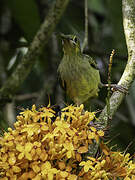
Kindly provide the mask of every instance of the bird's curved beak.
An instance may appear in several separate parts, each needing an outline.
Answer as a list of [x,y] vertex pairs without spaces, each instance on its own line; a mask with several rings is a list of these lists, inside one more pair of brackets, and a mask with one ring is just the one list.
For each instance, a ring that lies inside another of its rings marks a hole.
[[61,39],[67,39],[67,35],[65,35],[62,33],[59,34],[59,35]]
[[62,34],[64,33],[60,33],[59,35],[63,43],[69,41],[70,40],[68,36],[67,38],[67,35]]
[[70,41],[71,40],[69,36],[70,35],[65,35],[62,33],[59,34],[61,41],[62,39],[62,43],[64,52],[70,52],[72,48]]
[[69,36],[68,38],[67,35],[65,35],[62,33],[59,34],[61,41],[62,39],[62,44],[65,49],[66,45],[67,47],[69,43],[70,38],[69,40]]

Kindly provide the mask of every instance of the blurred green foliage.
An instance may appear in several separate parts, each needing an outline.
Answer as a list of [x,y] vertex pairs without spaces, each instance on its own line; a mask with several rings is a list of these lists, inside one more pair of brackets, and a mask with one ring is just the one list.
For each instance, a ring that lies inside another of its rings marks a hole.
[[19,27],[20,27],[24,34],[25,38],[29,41],[31,41],[33,38],[35,34],[40,26],[40,18],[37,5],[36,4],[34,0],[28,0],[30,1],[25,0],[21,1],[15,0],[11,0],[13,1],[8,0],[8,4],[7,4],[10,9],[10,10],[15,21]]
[[[54,0],[43,1],[41,0],[25,0],[21,1],[15,0],[1,0],[0,3],[0,85],[1,87],[13,71],[21,59],[25,52],[21,47],[22,45],[21,40],[25,38],[25,42],[29,44],[32,40],[44,18],[47,13],[49,8]],[[89,44],[85,51],[96,59],[101,73],[102,82],[107,83],[107,72],[109,57],[112,49],[115,49],[116,53],[113,60],[112,77],[112,82],[118,83],[127,61],[127,51],[122,22],[122,13],[121,0],[114,1],[108,0],[88,0],[88,7],[89,19],[88,17],[89,25]],[[62,49],[60,41],[54,32],[47,46],[41,55],[37,60],[36,63],[28,77],[21,87],[14,99],[13,104],[10,108],[13,108],[14,118],[7,117],[7,113],[12,112],[6,108],[7,105],[1,108],[0,117],[0,123],[1,131],[14,121],[17,113],[23,108],[27,108],[33,104],[42,105],[47,105],[50,97],[51,104],[58,104],[62,107],[66,102],[63,93],[59,86],[57,79],[57,68],[62,56]],[[132,142],[135,137],[135,131],[133,130],[135,127],[135,93],[134,89],[135,83],[133,83],[130,91],[120,108],[111,122],[111,126],[106,129],[107,132],[106,139],[112,138],[112,145],[116,144],[122,150],[126,149],[129,143]],[[71,0],[68,7],[56,29],[56,32],[62,32],[66,34],[77,34],[79,37],[82,44],[84,37],[84,24],[85,20],[84,15],[84,1]],[[93,102],[95,109],[102,109],[105,104],[105,98],[107,93],[107,89],[102,89],[99,94],[99,98],[94,100]],[[135,146],[131,145],[129,148],[131,152],[135,151]]]

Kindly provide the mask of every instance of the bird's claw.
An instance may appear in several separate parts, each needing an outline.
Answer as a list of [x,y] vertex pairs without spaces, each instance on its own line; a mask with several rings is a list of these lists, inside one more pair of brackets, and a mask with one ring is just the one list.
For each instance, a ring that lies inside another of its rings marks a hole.
[[125,87],[121,85],[113,84],[111,84],[111,90],[114,91],[118,91],[122,93],[128,94],[128,89]]

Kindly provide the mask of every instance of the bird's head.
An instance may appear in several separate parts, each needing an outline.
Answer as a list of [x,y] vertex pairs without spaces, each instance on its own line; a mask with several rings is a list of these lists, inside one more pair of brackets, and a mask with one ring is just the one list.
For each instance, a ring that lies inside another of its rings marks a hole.
[[70,55],[74,54],[77,54],[81,52],[80,43],[78,37],[75,35],[65,35],[61,33],[60,36],[62,40],[63,48],[65,54],[70,54],[68,55],[72,54]]

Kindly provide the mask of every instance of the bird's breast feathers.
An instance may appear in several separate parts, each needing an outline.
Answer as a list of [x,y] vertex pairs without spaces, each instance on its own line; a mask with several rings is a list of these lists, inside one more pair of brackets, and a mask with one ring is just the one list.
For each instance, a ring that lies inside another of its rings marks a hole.
[[93,96],[97,96],[98,91],[98,87],[100,80],[99,70],[93,68],[88,62],[83,62],[71,63],[67,61],[65,62],[61,62],[61,63],[58,70],[60,74],[62,81],[62,82],[66,84],[66,91],[69,97],[75,101],[76,98],[80,99],[81,103],[82,102]]

